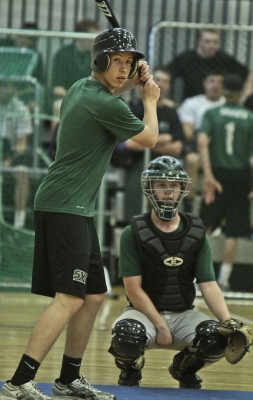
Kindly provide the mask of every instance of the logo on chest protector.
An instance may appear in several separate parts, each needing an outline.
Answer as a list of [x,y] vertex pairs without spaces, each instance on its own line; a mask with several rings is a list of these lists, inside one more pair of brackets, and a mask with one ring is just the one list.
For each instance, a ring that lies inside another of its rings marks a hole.
[[183,259],[176,257],[170,257],[166,259],[165,258],[164,263],[166,266],[175,267],[182,265],[183,261]]

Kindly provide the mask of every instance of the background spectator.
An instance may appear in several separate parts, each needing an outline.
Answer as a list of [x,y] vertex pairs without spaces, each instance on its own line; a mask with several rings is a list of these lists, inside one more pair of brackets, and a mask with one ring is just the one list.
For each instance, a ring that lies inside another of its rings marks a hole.
[[223,74],[229,73],[238,74],[242,79],[245,84],[245,95],[252,91],[248,66],[243,65],[232,56],[219,49],[220,45],[220,36],[218,31],[213,29],[204,29],[198,31],[197,44],[195,49],[185,51],[174,58],[167,66],[171,73],[173,78],[182,78],[183,84],[183,99],[194,96],[203,92],[203,87],[202,83],[207,74],[213,71],[219,71]]
[[[183,129],[176,110],[174,107],[175,103],[167,97],[169,93],[171,77],[167,69],[163,67],[157,66],[153,73],[154,80],[160,89],[160,98],[157,104],[157,113],[159,128],[159,137],[156,145],[151,152],[151,158],[155,157],[161,154],[174,156],[179,158],[182,154],[184,139]],[[132,141],[128,140],[124,145],[120,145],[121,151],[118,152],[120,158],[123,156],[125,151],[133,157],[128,159],[129,164],[126,168],[125,191],[125,218],[127,222],[132,216],[141,212],[142,208],[142,192],[139,183],[140,176],[143,169],[144,159],[144,148]],[[137,98],[133,98],[129,104],[131,110],[139,119],[143,119],[144,111],[141,99]]]
[[26,216],[26,209],[29,192],[29,174],[27,171],[27,165],[31,166],[32,160],[31,135],[33,131],[32,125],[32,121],[29,109],[23,102],[15,96],[15,87],[13,83],[9,81],[0,81],[0,137],[2,141],[3,155],[3,167],[15,167],[13,174],[15,184],[14,197],[12,200],[8,199],[8,205],[10,205],[10,200],[14,202],[15,211],[14,218],[14,226],[18,228],[24,227]]
[[[37,59],[35,63],[32,58],[30,62],[34,64],[31,67],[31,76],[37,79],[38,85],[35,87],[34,83],[29,81],[20,81],[18,90],[19,94],[19,98],[24,101],[26,105],[28,105],[31,112],[35,112],[34,111],[36,107],[43,107],[44,99],[43,86],[45,82],[43,60],[42,54],[37,50],[37,45],[38,37],[24,35],[20,34],[13,37],[8,37],[4,39],[0,40],[0,46],[17,48],[20,49],[26,48],[25,49],[31,50],[36,53]],[[31,30],[37,30],[38,27],[36,22],[25,21],[22,25],[20,29]],[[21,78],[25,77],[19,73],[18,74]],[[22,52],[19,57],[22,59]],[[38,96],[38,87],[39,89],[39,99]],[[17,63],[17,60],[13,61]]]
[[[76,81],[91,74],[91,50],[92,40],[82,39],[75,39],[72,43],[63,46],[55,52],[53,56],[51,85],[54,98],[53,113],[55,116],[59,117],[61,102],[67,91]],[[89,19],[83,19],[76,23],[75,28],[75,32],[97,33],[100,29],[96,21]],[[54,129],[57,123],[52,125]]]
[[178,110],[179,117],[183,126],[186,141],[184,149],[185,155],[185,167],[187,172],[193,181],[189,195],[184,199],[184,210],[191,212],[193,208],[193,204],[199,185],[199,181],[200,159],[197,147],[197,134],[201,124],[204,113],[209,109],[225,103],[225,98],[223,95],[223,89],[222,85],[223,77],[219,72],[211,72],[204,78],[203,85],[204,93],[185,99],[179,107]]
[[219,274],[218,281],[221,288],[225,290],[229,289],[229,280],[235,258],[238,237],[249,237],[250,231],[250,215],[249,200],[252,196],[250,184],[250,165],[252,161],[253,139],[253,113],[239,103],[242,95],[243,83],[240,77],[236,75],[228,75],[224,80],[224,94],[227,103],[208,111],[204,115],[199,137],[199,147],[204,175],[204,196],[201,209],[201,216],[209,234],[221,226],[226,236],[221,266]]
[[[36,65],[32,74],[42,85],[44,82],[44,74],[43,61],[42,54],[38,51],[37,46],[37,37],[33,36],[29,36],[20,34],[19,36],[9,37],[0,40],[0,46],[16,47],[21,48],[25,48],[30,49],[36,52],[38,59],[38,61]],[[37,30],[38,26],[36,22],[25,21],[22,25],[20,29],[31,30]]]

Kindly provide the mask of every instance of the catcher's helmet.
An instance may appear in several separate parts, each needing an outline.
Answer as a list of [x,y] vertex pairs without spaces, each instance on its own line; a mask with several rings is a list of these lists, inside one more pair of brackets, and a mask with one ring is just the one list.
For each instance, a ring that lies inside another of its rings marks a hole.
[[[191,182],[191,178],[187,174],[178,160],[170,156],[161,156],[151,161],[148,166],[143,172],[141,178],[142,189],[144,194],[150,203],[156,214],[161,220],[170,220],[175,218],[180,202],[189,192],[189,186]],[[181,183],[181,190],[168,189],[171,191],[179,194],[178,198],[172,201],[162,200],[158,200],[155,192],[153,189],[153,181],[162,181],[160,180],[179,182]]]
[[132,78],[136,72],[138,65],[138,59],[144,58],[144,54],[143,54],[136,50],[137,45],[135,37],[128,31],[122,28],[115,28],[113,29],[108,29],[100,33],[95,39],[92,47],[91,54],[91,67],[93,71],[98,72],[103,72],[109,67],[110,61],[109,53],[120,52],[130,52],[134,53],[134,58],[131,70],[128,78]]

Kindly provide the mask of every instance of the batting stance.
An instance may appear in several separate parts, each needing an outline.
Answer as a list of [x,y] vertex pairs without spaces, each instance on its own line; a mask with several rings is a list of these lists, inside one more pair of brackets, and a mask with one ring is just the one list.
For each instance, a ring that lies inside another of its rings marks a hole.
[[[190,179],[178,160],[169,156],[162,156],[151,161],[141,178],[142,189],[151,206],[151,212],[133,217],[131,224],[124,228],[121,236],[119,266],[119,274],[123,279],[129,305],[113,324],[111,345],[109,351],[114,356],[117,367],[121,370],[118,383],[125,386],[139,385],[142,377],[141,371],[144,365],[144,353],[146,349],[158,348],[178,350],[168,371],[178,381],[180,388],[200,389],[202,380],[196,371],[220,360],[224,355],[230,363],[237,363],[247,351],[252,340],[250,327],[231,317],[221,291],[216,283],[209,242],[200,218],[192,214],[178,212],[179,204],[189,192]],[[204,313],[194,310],[195,288],[194,282],[195,277],[206,304],[218,321],[212,319]]]
[[[150,75],[147,63],[138,61],[145,56],[137,50],[136,41],[133,35],[123,28],[105,30],[97,36],[92,47],[92,76],[77,81],[69,90],[62,102],[59,127],[57,134],[57,148],[55,161],[51,165],[36,194],[35,201],[35,243],[32,288],[33,293],[50,296],[54,299],[44,311],[34,326],[28,345],[11,380],[5,383],[0,394],[0,398],[46,400],[50,398],[42,393],[34,382],[34,378],[41,363],[63,330],[67,327],[66,340],[60,373],[52,388],[52,398],[58,398],[96,400],[111,400],[116,398],[113,394],[101,391],[90,385],[80,371],[82,359],[96,316],[107,291],[101,254],[93,219],[98,191],[103,177],[109,164],[111,156],[117,142],[130,139],[146,147],[155,147],[158,135],[158,125],[156,111],[156,105],[161,92]],[[117,95],[134,86],[139,86],[144,105],[145,114],[143,122],[135,117],[122,99]]]

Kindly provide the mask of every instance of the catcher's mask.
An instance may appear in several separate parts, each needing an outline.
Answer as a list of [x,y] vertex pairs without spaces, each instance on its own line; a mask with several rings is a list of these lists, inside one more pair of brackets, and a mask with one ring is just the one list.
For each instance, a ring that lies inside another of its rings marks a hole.
[[128,31],[122,28],[115,28],[113,29],[108,29],[99,34],[95,39],[92,47],[91,54],[91,67],[93,71],[98,72],[103,72],[109,68],[110,62],[110,58],[108,54],[118,52],[132,52],[134,55],[134,57],[131,69],[128,78],[132,78],[135,74],[137,70],[138,64],[139,59],[144,58],[144,54],[143,54],[136,50],[137,44],[135,37]]
[[[142,190],[158,217],[163,220],[171,220],[175,218],[179,205],[182,200],[189,192],[189,187],[192,180],[189,177],[178,160],[169,156],[161,156],[151,161],[146,170],[143,171],[141,179]],[[154,190],[153,185],[156,181],[180,182],[180,189],[159,189],[159,192],[168,192],[173,193],[173,197],[166,199],[166,195],[161,201],[157,197],[156,190]]]

